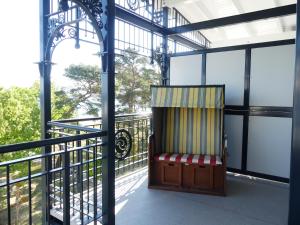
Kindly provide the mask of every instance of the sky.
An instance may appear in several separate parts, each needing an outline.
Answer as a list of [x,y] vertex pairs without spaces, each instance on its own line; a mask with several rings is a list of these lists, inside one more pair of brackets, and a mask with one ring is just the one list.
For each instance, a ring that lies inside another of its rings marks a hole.
[[[39,54],[40,50],[39,41],[39,0],[31,0],[27,1],[21,0],[16,0],[12,1],[4,1],[2,4],[2,9],[0,15],[0,25],[1,29],[0,42],[0,87],[8,88],[12,86],[26,87],[30,87],[34,82],[39,80],[39,74],[37,62],[39,62],[40,57]],[[80,43],[81,47],[80,49],[75,49],[75,44],[74,40],[65,40],[55,49],[52,60],[54,64],[52,71],[51,78],[55,85],[63,87],[68,85],[68,80],[62,76],[64,70],[68,65],[81,63],[94,65],[100,63],[99,57],[94,55],[99,51],[97,46],[95,45]]]

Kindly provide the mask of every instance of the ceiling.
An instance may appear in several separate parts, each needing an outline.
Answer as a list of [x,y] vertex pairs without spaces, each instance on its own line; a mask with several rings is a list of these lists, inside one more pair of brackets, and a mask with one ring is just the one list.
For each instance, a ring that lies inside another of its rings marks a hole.
[[[291,15],[282,17],[269,19],[246,23],[205,30],[201,30],[201,33],[211,41],[211,47],[217,47],[262,42],[288,39],[295,38],[296,32],[295,33],[296,23],[296,15]],[[296,4],[296,0],[165,0],[165,5],[169,7],[174,7],[186,17],[192,23],[214,19],[234,15],[271,8],[292,4]]]

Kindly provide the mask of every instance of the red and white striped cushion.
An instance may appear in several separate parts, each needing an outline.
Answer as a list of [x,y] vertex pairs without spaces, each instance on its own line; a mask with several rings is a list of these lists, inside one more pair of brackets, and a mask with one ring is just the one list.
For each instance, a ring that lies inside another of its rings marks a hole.
[[192,154],[177,154],[163,153],[155,156],[155,160],[160,161],[175,162],[180,163],[178,162],[190,164],[209,165],[222,165],[222,162],[220,157],[218,156],[204,155]]

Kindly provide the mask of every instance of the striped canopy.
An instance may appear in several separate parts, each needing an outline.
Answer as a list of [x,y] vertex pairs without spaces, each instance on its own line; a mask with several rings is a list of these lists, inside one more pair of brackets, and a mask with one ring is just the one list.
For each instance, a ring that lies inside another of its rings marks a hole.
[[174,107],[195,108],[211,108],[220,109],[224,108],[224,85],[220,85],[216,86],[151,86],[152,98],[151,107]]
[[160,153],[168,153],[191,154],[216,155],[221,155],[222,143],[223,119],[223,109],[188,108],[170,108],[162,108],[158,109],[162,112],[162,137]]

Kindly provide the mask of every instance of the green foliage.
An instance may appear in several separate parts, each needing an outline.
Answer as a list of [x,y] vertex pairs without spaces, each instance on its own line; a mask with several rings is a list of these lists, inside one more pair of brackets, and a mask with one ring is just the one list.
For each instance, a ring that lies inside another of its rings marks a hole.
[[149,63],[147,58],[137,54],[136,52],[129,49],[128,51],[124,51],[124,54],[116,57],[116,69],[117,73],[116,78],[116,99],[119,104],[117,107],[118,112],[132,113],[138,110],[142,110],[150,107],[150,84],[158,84],[159,80],[159,75],[157,71],[153,66],[149,66]]
[[[116,110],[117,112],[130,113],[134,112],[138,110],[142,110],[150,106],[150,85],[159,83],[159,75],[156,68],[153,66],[149,65],[148,58],[139,55],[134,51],[129,49],[121,56],[116,56],[116,71],[117,71],[115,83],[116,83],[116,103],[117,101]],[[64,75],[74,83],[73,88],[64,88],[57,93],[63,95],[67,98],[60,98],[61,101],[56,103],[61,106],[67,105],[72,106],[68,109],[72,111],[79,109],[84,109],[86,114],[97,116],[100,114],[101,102],[100,95],[101,91],[100,68],[97,66],[93,66],[80,64],[78,65],[70,65],[67,69],[66,67]]]
[[67,95],[64,90],[57,90],[53,87],[52,86],[51,104],[52,120],[66,119],[71,118],[75,115],[76,111],[76,103],[68,96]]
[[[30,141],[39,140],[41,135],[40,130],[41,121],[40,116],[40,104],[39,95],[40,91],[38,82],[31,87],[27,88],[17,87],[12,87],[8,89],[0,88],[0,145],[4,145]],[[73,106],[67,102],[63,103],[67,96],[59,91],[52,85],[52,119],[58,119],[69,118],[73,116],[75,110],[70,110]],[[38,153],[39,149],[33,149],[29,151],[28,150],[2,154],[0,157],[0,161],[6,161],[20,158],[32,155]],[[16,164],[14,170],[22,172],[22,165]]]
[[[32,87],[27,88],[13,87],[6,89],[0,87],[0,145],[31,141],[40,139],[40,127],[39,84],[35,83]],[[84,108],[87,114],[94,115],[98,115],[101,104],[100,95],[101,90],[100,71],[99,66],[79,65],[70,65],[65,71],[64,75],[73,82],[72,88],[57,89],[52,83],[52,91],[51,95],[52,107],[52,119],[56,120],[69,118],[73,117],[77,110]],[[118,104],[116,108],[118,112],[131,113],[149,107],[150,101],[150,84],[158,84],[159,75],[153,66],[149,66],[148,59],[129,49],[128,51],[124,51],[124,54],[116,57],[116,69],[118,73],[116,76],[116,99]],[[12,154],[5,154],[1,161],[10,159],[28,155],[22,152]]]
[[0,145],[35,140],[40,137],[40,120],[39,97],[39,89],[34,86],[30,88],[26,88],[14,87],[7,89],[0,88]]
[[71,65],[67,68],[65,70],[64,76],[70,79],[73,83],[73,88],[64,88],[57,92],[57,96],[63,96],[65,97],[60,97],[60,101],[56,103],[61,106],[68,105],[69,109],[64,112],[69,113],[79,109],[85,109],[86,113],[92,115],[97,116],[99,112],[101,106],[100,102],[100,95],[101,91],[100,86],[101,81],[100,80],[100,70],[98,66],[93,66],[80,64],[78,65]]
[[[12,87],[8,89],[0,88],[0,145],[16,143],[37,140],[40,138],[40,110],[39,95],[40,91],[38,82],[31,87],[27,88],[17,87]],[[52,119],[59,119],[72,117],[75,111],[74,106],[70,103],[66,101],[68,98],[63,92],[59,91],[52,85]]]

